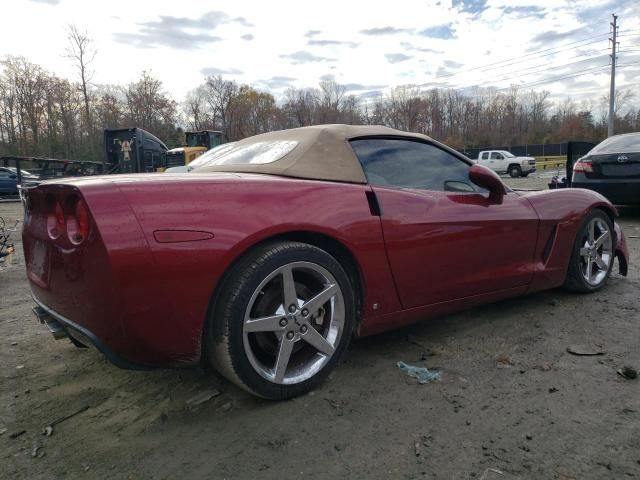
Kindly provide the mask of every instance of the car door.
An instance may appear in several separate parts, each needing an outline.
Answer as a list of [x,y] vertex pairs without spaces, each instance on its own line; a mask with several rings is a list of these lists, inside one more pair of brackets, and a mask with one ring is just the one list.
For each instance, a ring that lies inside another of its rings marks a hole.
[[472,184],[468,176],[469,164],[454,154],[433,144],[400,138],[367,138],[352,140],[351,144],[363,168],[380,207],[383,231],[387,253],[403,308],[412,308],[526,285],[531,281],[533,270],[533,258],[537,234],[538,218],[530,203],[511,191],[499,201],[489,198],[489,193]]
[[489,156],[490,152],[482,152],[479,158],[477,163],[484,166],[489,167]]
[[497,172],[502,172],[507,170],[504,164],[504,156],[499,152],[491,152],[490,159],[490,168]]
[[16,179],[16,175],[4,170],[0,170],[0,194],[6,194],[15,193],[17,190],[16,183],[17,183]]

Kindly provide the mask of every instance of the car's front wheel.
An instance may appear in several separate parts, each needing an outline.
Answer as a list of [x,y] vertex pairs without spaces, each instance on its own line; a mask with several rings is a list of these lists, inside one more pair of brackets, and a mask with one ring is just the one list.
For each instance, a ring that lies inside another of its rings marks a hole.
[[236,263],[225,277],[218,293],[205,335],[205,350],[214,367],[229,380],[252,393],[268,399],[285,399],[305,393],[319,384],[341,358],[351,337],[355,316],[353,292],[348,276],[336,259],[323,250],[311,245],[295,242],[281,242],[258,247]]
[[517,165],[510,165],[508,169],[508,173],[512,178],[516,178],[521,176],[522,172],[521,166]]
[[585,293],[597,291],[603,286],[609,277],[613,266],[615,255],[615,234],[613,224],[609,216],[603,210],[595,209],[585,217],[576,237],[564,286],[570,290]]

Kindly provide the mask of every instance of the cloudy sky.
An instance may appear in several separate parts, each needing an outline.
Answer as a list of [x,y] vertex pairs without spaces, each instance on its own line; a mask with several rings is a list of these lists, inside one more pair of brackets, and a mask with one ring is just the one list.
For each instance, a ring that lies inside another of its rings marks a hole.
[[640,0],[441,0],[352,1],[342,0],[305,1],[301,0],[252,1],[184,0],[111,0],[107,1],[69,0],[12,0],[4,7],[0,39],[0,55],[22,55],[61,76],[72,77],[75,70],[64,56],[66,41],[65,26],[72,23],[89,32],[98,51],[94,64],[94,83],[127,83],[136,79],[142,70],[149,70],[164,82],[165,89],[178,99],[202,82],[205,75],[216,74],[280,94],[288,87],[315,87],[321,79],[331,78],[347,86],[351,94],[371,96],[390,87],[403,84],[460,88],[487,87],[507,88],[514,83],[527,88],[546,89],[557,99],[571,95],[574,99],[599,101],[608,91],[608,42],[611,13],[619,14],[620,47],[618,85],[632,87],[640,98]]

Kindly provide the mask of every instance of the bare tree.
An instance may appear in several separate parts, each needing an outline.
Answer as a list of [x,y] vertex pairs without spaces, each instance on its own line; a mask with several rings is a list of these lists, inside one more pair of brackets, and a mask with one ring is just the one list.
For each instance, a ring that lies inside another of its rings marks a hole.
[[39,154],[41,150],[39,142],[45,113],[47,97],[48,75],[40,66],[30,63],[22,57],[9,57],[2,63],[15,90],[17,102],[18,128],[23,150],[31,141],[32,147]]
[[84,111],[86,131],[89,136],[93,133],[90,104],[89,91],[89,84],[93,75],[91,68],[91,64],[95,58],[97,52],[93,46],[93,41],[86,31],[80,31],[77,26],[70,24],[67,29],[68,46],[66,50],[66,57],[72,60],[77,68],[80,80],[80,85],[84,101]]
[[320,105],[319,123],[336,123],[340,121],[341,112],[346,91],[345,87],[332,80],[320,81],[319,107]]
[[232,122],[233,112],[233,100],[238,91],[238,85],[233,81],[224,80],[220,75],[207,77],[205,84],[206,88],[207,101],[216,120],[219,121],[220,128],[225,135],[229,136],[229,128]]
[[312,125],[316,116],[316,112],[318,105],[318,95],[316,91],[312,89],[298,89],[291,87],[285,91],[285,101],[283,108],[288,119],[287,124],[283,126],[286,128]]
[[207,113],[206,92],[205,87],[201,85],[195,89],[190,91],[187,93],[184,105],[184,114],[185,112],[187,122],[192,129],[197,130],[201,130],[210,127],[214,127],[212,117]]
[[617,115],[622,112],[625,111],[630,104],[631,100],[636,96],[632,89],[628,87],[629,88],[617,89],[615,93],[615,108],[614,113]]
[[410,131],[417,131],[420,111],[424,107],[419,88],[412,85],[403,85],[391,89],[387,97],[385,121],[389,126],[400,129]]
[[124,113],[126,109],[126,96],[122,88],[111,85],[102,85],[97,87],[95,107],[95,121],[103,128],[117,128],[123,126]]
[[[91,85],[91,62],[95,55],[91,39],[72,25],[69,29],[69,54],[78,68],[78,82],[60,78],[21,57],[6,56],[0,59],[0,153],[32,155],[46,154],[60,157],[99,160],[102,155],[97,131],[102,128],[135,126],[147,129],[172,146],[182,141],[178,125],[198,129],[222,129],[231,141],[272,130],[332,122],[355,124],[383,124],[410,131],[424,133],[458,148],[493,147],[520,144],[564,142],[571,139],[600,140],[606,137],[607,113],[601,110],[599,101],[577,102],[573,99],[552,103],[548,92],[475,88],[472,92],[440,89],[423,90],[410,86],[399,86],[373,97],[348,95],[346,87],[334,81],[321,82],[317,88],[289,88],[279,101],[270,93],[217,76],[206,78],[204,83],[188,94],[179,111],[177,103],[162,88],[162,82],[145,71],[136,82],[126,85]],[[616,93],[616,113],[617,131],[623,133],[640,129],[640,111],[634,103],[634,91],[620,88]]]
[[150,72],[143,71],[139,80],[128,85],[125,92],[127,107],[127,119],[131,125],[140,127],[153,133],[167,141],[175,141],[177,117],[177,103],[168,96],[162,89],[162,82],[152,76]]

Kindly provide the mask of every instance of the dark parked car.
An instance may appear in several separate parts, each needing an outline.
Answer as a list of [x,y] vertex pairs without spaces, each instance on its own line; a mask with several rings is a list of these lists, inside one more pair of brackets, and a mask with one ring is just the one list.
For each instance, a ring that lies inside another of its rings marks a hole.
[[603,141],[576,162],[573,168],[572,186],[578,188],[586,188],[601,193],[614,204],[621,205],[640,205],[640,132],[613,136]]
[[17,184],[17,175],[7,169],[0,169],[0,195],[13,195],[18,193]]
[[[13,167],[0,167],[0,196],[9,195],[18,195],[18,182],[16,169]],[[24,170],[21,170],[23,184],[31,186],[37,184],[38,176]]]
[[[34,180],[32,181],[38,180],[39,176],[26,170],[22,169],[21,170],[21,175],[23,179]],[[17,169],[14,167],[0,167],[0,172],[3,171],[9,172],[9,173],[17,176]]]

